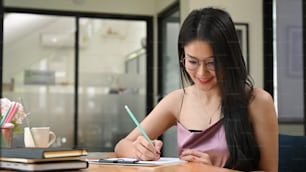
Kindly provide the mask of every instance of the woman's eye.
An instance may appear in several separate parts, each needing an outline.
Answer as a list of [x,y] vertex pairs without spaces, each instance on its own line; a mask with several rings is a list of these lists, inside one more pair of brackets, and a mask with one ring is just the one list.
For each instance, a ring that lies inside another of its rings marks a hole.
[[192,60],[187,61],[191,64],[195,65],[199,62]]
[[214,66],[214,62],[207,62],[207,65],[212,66]]

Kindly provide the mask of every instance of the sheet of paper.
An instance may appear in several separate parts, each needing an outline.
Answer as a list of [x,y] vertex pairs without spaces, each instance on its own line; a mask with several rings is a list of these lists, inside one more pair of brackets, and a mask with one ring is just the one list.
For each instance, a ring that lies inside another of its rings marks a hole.
[[159,160],[155,161],[138,161],[137,163],[141,164],[145,164],[160,165],[165,164],[176,163],[187,162],[179,159],[180,158],[170,157],[161,157]]
[[167,164],[180,163],[187,162],[179,159],[180,158],[172,157],[161,157],[159,160],[155,161],[140,161],[136,159],[130,158],[110,158],[98,160],[88,160],[89,163],[104,164],[109,164],[126,165],[134,165],[151,166],[155,166]]

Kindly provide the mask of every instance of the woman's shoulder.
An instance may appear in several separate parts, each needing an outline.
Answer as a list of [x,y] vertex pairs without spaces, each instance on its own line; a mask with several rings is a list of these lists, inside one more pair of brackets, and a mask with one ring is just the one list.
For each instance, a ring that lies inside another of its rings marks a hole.
[[167,94],[164,98],[169,99],[175,99],[182,98],[184,94],[185,91],[182,87],[181,89],[177,89],[172,91]]
[[184,95],[189,93],[188,92],[190,91],[190,87],[184,87],[186,88],[182,88],[174,90],[170,92],[161,99],[160,103],[167,104],[171,106],[176,106],[181,104],[184,98]]
[[160,112],[158,113],[161,114],[170,114],[176,117],[177,118],[180,107],[182,103],[184,96],[183,98],[184,93],[184,89],[178,89],[170,92],[161,99],[155,107],[154,109]]
[[253,118],[260,118],[265,116],[268,114],[274,114],[271,116],[276,116],[276,115],[273,98],[272,97],[270,93],[261,88],[254,88],[253,93],[253,98],[251,99],[250,106],[250,111]]
[[272,101],[273,103],[273,99],[270,93],[269,93],[263,89],[258,87],[254,87],[253,94],[253,98],[252,100],[256,103],[265,103],[270,102]]

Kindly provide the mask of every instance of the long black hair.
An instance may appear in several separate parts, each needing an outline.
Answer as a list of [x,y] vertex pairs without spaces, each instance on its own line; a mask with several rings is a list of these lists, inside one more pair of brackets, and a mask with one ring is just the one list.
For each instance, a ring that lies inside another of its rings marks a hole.
[[[253,82],[248,74],[240,46],[235,26],[229,14],[225,10],[210,7],[206,8],[194,10],[187,16],[180,29],[178,41],[178,49],[179,61],[181,61],[185,54],[184,47],[189,43],[195,40],[207,41],[213,49],[217,79],[221,94],[221,110],[224,116],[224,125],[227,144],[230,154],[230,156],[225,167],[234,169],[247,171],[252,170],[258,170],[259,166],[260,154],[258,146],[255,137],[252,124],[250,121],[249,116],[248,106],[252,98],[253,88]],[[180,69],[183,88],[186,83],[194,84],[191,78],[188,74],[183,64],[181,64]]]

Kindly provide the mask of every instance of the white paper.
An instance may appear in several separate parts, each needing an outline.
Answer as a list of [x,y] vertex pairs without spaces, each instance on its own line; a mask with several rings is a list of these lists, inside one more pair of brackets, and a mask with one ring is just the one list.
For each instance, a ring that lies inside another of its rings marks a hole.
[[139,164],[151,164],[158,165],[167,164],[176,163],[187,162],[179,159],[180,158],[170,157],[161,157],[159,160],[155,161],[138,161]]
[[88,160],[89,163],[103,164],[126,165],[132,165],[155,166],[167,164],[180,163],[187,162],[179,159],[180,158],[172,157],[162,157],[158,160],[154,161],[137,161],[137,159],[131,158],[109,158],[101,160],[102,161],[96,160]]

